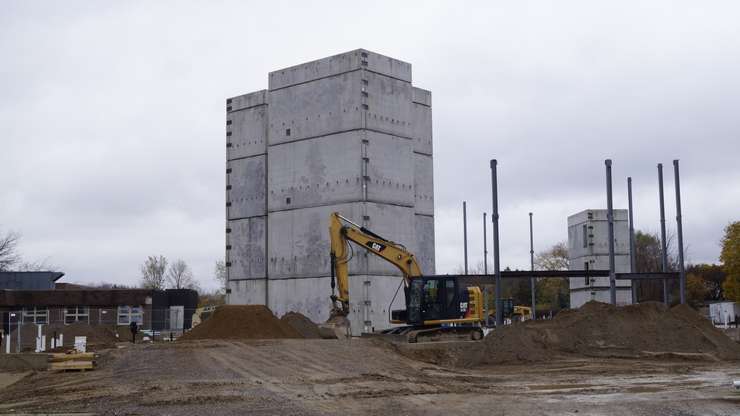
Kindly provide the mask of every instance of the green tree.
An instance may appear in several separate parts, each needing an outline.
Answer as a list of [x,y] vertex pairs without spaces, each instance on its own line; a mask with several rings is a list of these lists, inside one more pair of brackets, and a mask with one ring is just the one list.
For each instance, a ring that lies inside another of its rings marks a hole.
[[687,284],[689,276],[695,276],[701,279],[703,284],[706,288],[706,297],[704,300],[723,300],[723,293],[722,284],[726,277],[726,275],[721,265],[715,264],[697,264],[695,265],[688,265],[686,270],[687,274]]
[[720,256],[720,260],[723,264],[723,269],[726,275],[725,279],[722,285],[725,298],[736,302],[740,302],[740,221],[736,221],[727,225],[725,229],[725,234],[721,242],[722,247]]
[[[562,278],[545,278],[539,280],[536,284],[536,291],[538,310],[558,310],[570,307],[569,284],[568,279]],[[535,258],[535,268],[538,270],[568,270],[568,250],[566,242],[559,242],[547,250],[537,254]]]

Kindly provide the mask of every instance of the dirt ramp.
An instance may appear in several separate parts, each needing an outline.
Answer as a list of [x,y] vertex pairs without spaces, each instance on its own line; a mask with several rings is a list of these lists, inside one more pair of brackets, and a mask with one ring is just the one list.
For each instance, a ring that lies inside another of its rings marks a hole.
[[284,323],[291,327],[300,334],[303,338],[312,339],[316,339],[321,338],[319,327],[307,317],[302,314],[295,312],[290,312],[279,319]]
[[211,317],[182,336],[179,340],[224,339],[269,339],[292,338],[304,338],[297,330],[287,323],[277,318],[270,309],[263,305],[225,305],[218,308]]

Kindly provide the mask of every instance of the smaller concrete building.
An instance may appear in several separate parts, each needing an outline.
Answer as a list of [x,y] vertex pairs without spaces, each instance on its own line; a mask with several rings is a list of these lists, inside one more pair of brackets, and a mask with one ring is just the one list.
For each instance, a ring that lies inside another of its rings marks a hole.
[[728,301],[716,302],[709,305],[709,315],[711,320],[715,326],[724,327],[737,326],[740,319],[740,303]]
[[[570,270],[592,269],[609,269],[609,244],[607,210],[603,209],[588,209],[568,217],[568,243],[569,265]],[[610,284],[609,277],[596,277],[586,278],[570,278],[570,308],[577,308],[592,300],[610,303]],[[614,209],[614,223],[615,273],[631,273],[629,234],[628,209]],[[631,281],[625,280],[616,280],[616,300],[618,305],[632,304]]]

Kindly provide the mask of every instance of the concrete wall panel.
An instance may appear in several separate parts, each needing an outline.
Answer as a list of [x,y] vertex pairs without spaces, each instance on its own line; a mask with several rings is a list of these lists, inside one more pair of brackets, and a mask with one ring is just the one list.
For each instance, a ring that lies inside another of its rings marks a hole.
[[333,204],[360,200],[362,196],[362,133],[355,131],[273,146],[268,153],[269,165],[276,168],[269,170],[268,179],[269,196],[268,207],[269,211],[304,208],[320,205]]
[[229,221],[227,226],[226,241],[227,246],[226,255],[229,280],[265,278],[265,272],[266,238],[267,234],[266,225],[266,216]]
[[233,97],[227,99],[227,112],[240,110],[246,108],[267,104],[267,90],[261,90],[255,92],[241,95]]
[[244,280],[228,281],[228,288],[232,290],[228,296],[228,304],[265,304],[266,297],[265,292],[266,280],[261,279],[259,280]]
[[[411,249],[415,244],[414,216],[412,208],[383,204],[356,202],[358,203],[323,206],[303,209],[273,212],[269,214],[269,236],[268,265],[270,278],[307,277],[330,276],[328,223],[330,213],[335,211],[358,223],[362,222],[363,215],[368,215],[367,228],[388,239],[405,245]],[[349,264],[350,274],[375,274],[379,275],[390,274],[399,274],[396,268],[374,255],[368,256],[365,250],[354,245],[354,255]]]
[[414,165],[414,182],[415,212],[421,214],[430,215],[434,215],[434,197],[433,174],[433,160],[431,156],[413,153]]
[[350,280],[350,313],[349,318],[352,335],[359,336],[363,332],[386,329],[392,326],[389,321],[389,310],[405,309],[405,297],[401,277],[391,276],[363,276],[353,276]]
[[414,206],[414,166],[408,162],[414,158],[411,140],[390,135],[372,132],[367,132],[367,153],[369,160],[367,173],[369,177],[368,186],[368,201],[396,204],[410,207]]
[[[596,301],[606,303],[611,303],[609,290],[599,290],[589,291],[586,290],[582,291],[570,292],[570,300],[571,308],[577,308],[590,301]],[[627,305],[632,303],[632,298],[630,290],[621,289],[616,291],[616,295],[617,305]]]
[[[608,255],[608,222],[606,218],[606,210],[588,210],[568,217],[569,253],[572,258],[588,255]],[[614,209],[614,218],[615,254],[629,254],[629,225],[627,219],[627,210]],[[584,234],[586,239],[584,245]],[[586,228],[584,233],[584,225]]]
[[238,111],[234,111],[227,114],[227,156],[228,160],[252,156],[265,153],[267,144],[267,106],[262,105]]
[[415,103],[413,103],[411,119],[410,134],[414,141],[414,151],[422,154],[433,155],[432,111],[431,107],[429,107]]
[[411,137],[412,129],[412,88],[411,83],[366,71],[363,75],[367,83],[364,87],[367,96],[363,98],[368,107],[366,115],[366,128],[390,134],[406,137]]
[[431,91],[416,87],[412,87],[412,102],[423,105],[427,107],[432,107],[432,100]]
[[321,277],[319,278],[291,279],[273,280],[269,280],[269,292],[270,300],[268,305],[275,315],[280,317],[291,311],[302,313],[314,322],[319,323],[325,322],[329,317],[331,306],[330,294],[331,294],[330,277]]
[[360,70],[293,86],[275,91],[271,91],[270,95],[268,132],[269,136],[268,144],[273,145],[313,137],[332,134],[362,127],[362,116],[364,112],[361,101],[361,93],[362,83]]
[[406,81],[411,83],[411,64],[362,49],[359,49],[345,53],[274,71],[269,73],[269,89],[273,90],[351,71],[366,69]]
[[435,262],[435,254],[434,245],[435,241],[434,228],[434,217],[423,215],[414,215],[416,242],[416,247],[414,253],[422,270],[425,275],[433,275],[436,273]]
[[234,160],[227,163],[227,167],[231,169],[230,173],[227,173],[227,218],[232,219],[243,218],[264,215],[266,214],[266,206],[265,202],[266,194],[266,157],[263,155]]

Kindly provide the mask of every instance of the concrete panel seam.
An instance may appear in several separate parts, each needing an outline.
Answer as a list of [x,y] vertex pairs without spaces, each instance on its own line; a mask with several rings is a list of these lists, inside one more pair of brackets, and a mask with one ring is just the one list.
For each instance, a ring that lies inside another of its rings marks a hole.
[[414,213],[414,215],[426,217],[434,219],[434,215],[432,214],[416,213]]
[[401,207],[406,208],[413,208],[415,205],[407,205],[395,203],[383,202],[378,201],[373,199],[369,199],[360,201],[353,199],[348,199],[346,200],[334,200],[334,201],[321,204],[307,205],[296,208],[276,209],[269,210],[266,212],[271,213],[293,211],[314,208],[336,205],[343,204],[358,202],[366,202],[373,203],[379,205],[384,205]]
[[[329,275],[309,275],[305,276],[298,276],[278,277],[274,277],[269,279],[270,281],[289,280],[297,280],[312,279],[327,278],[332,277]],[[378,273],[374,272],[372,274],[364,273],[359,273],[355,274],[351,272],[349,274],[350,277],[363,276],[376,277],[401,278],[402,276],[399,271],[399,274],[394,274],[379,272]],[[263,278],[257,278],[253,279],[236,279],[233,281],[240,280],[266,280]]]
[[262,104],[259,104],[247,107],[241,108],[234,110],[227,110],[227,115],[229,114],[236,113],[242,111],[249,110],[255,108],[264,106],[268,106],[267,102]]
[[263,215],[256,215],[241,217],[230,218],[226,221],[235,221],[262,217],[266,218],[268,216],[265,214],[261,214]]
[[266,279],[262,277],[258,277],[256,278],[239,278],[229,279],[228,281],[232,282],[241,281],[263,281]]
[[261,156],[265,156],[267,155],[266,151],[265,153],[254,154],[249,156],[235,157],[237,158],[228,159],[227,162],[236,161],[247,159],[256,157]]
[[[367,131],[371,132],[413,141],[415,138],[386,132],[370,128],[362,127],[345,130],[337,131],[325,134],[301,138],[293,140],[287,141],[283,141],[279,143],[271,144],[267,143],[267,148],[272,147],[309,140],[321,138],[346,133],[358,131]],[[427,154],[415,151],[413,152],[428,156],[432,156],[432,154]]]
[[321,77],[284,86],[272,89],[268,89],[269,92],[276,91],[313,82],[338,76],[359,71],[363,71],[371,73],[388,78],[411,84],[411,82],[403,79],[385,74],[362,67],[347,71],[337,73]]

